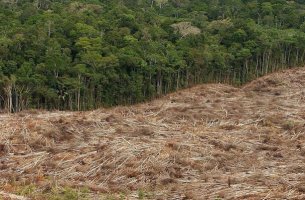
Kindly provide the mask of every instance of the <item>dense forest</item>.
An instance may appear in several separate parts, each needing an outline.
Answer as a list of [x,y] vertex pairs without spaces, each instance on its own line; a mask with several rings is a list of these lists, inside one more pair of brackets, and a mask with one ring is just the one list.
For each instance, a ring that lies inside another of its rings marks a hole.
[[288,67],[304,65],[305,59],[305,1],[266,0],[0,0],[0,108],[10,112],[33,108],[44,109],[77,110],[85,110],[121,104],[130,104],[148,100],[178,89],[205,82],[221,82],[233,84],[241,84],[270,72]]

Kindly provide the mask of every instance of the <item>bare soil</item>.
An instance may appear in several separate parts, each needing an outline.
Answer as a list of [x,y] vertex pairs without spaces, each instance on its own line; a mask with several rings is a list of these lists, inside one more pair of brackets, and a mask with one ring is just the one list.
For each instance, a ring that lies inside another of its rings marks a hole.
[[[48,193],[53,187],[87,188],[91,199],[102,199],[110,195],[116,199],[275,199],[305,199],[305,67],[272,74],[254,81],[241,88],[220,84],[206,84],[183,90],[152,102],[126,107],[119,107],[108,109],[101,109],[89,112],[66,112],[26,111],[16,114],[0,114],[0,198],[13,199],[44,199],[43,194]],[[16,188],[32,185],[35,191],[21,194]]]

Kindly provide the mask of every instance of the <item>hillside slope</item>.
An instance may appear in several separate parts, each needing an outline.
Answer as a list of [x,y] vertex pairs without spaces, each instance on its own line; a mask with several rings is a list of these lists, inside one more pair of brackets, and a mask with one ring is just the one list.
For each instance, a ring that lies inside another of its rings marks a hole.
[[133,199],[143,198],[156,199],[299,199],[305,199],[305,67],[276,73],[259,79],[241,88],[218,84],[203,85],[181,91],[152,102],[128,107],[118,107],[111,109],[102,109],[91,112],[58,112],[28,111],[13,115],[0,114],[0,190],[4,196],[13,193],[37,199],[43,199],[60,187],[85,188],[90,191],[84,198],[95,199],[112,196]]

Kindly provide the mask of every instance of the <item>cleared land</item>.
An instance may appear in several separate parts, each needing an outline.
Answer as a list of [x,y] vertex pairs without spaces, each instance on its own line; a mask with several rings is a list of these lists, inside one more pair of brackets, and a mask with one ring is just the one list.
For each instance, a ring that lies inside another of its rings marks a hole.
[[149,103],[126,107],[118,107],[110,109],[102,109],[90,112],[57,112],[29,111],[10,115],[4,114],[0,115],[0,196],[9,199],[24,199],[28,197],[34,199],[108,199],[260,199],[305,199],[305,68],[298,68],[277,73],[261,78],[241,88],[218,84],[207,84],[180,91]]

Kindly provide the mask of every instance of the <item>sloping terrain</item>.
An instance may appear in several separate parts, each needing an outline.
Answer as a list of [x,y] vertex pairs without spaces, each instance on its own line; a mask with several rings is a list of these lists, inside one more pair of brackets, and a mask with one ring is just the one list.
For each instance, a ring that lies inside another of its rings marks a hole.
[[[277,73],[261,78],[241,88],[218,84],[207,84],[180,91],[153,102],[127,107],[118,107],[110,109],[102,109],[90,112],[59,112],[29,111],[10,115],[4,114],[0,115],[0,196],[9,199],[22,199],[22,196],[34,199],[50,199],[59,188],[73,188],[79,192],[77,198],[72,191],[70,199],[155,199],[305,199],[305,68],[298,68]],[[63,197],[67,193],[62,192]]]

